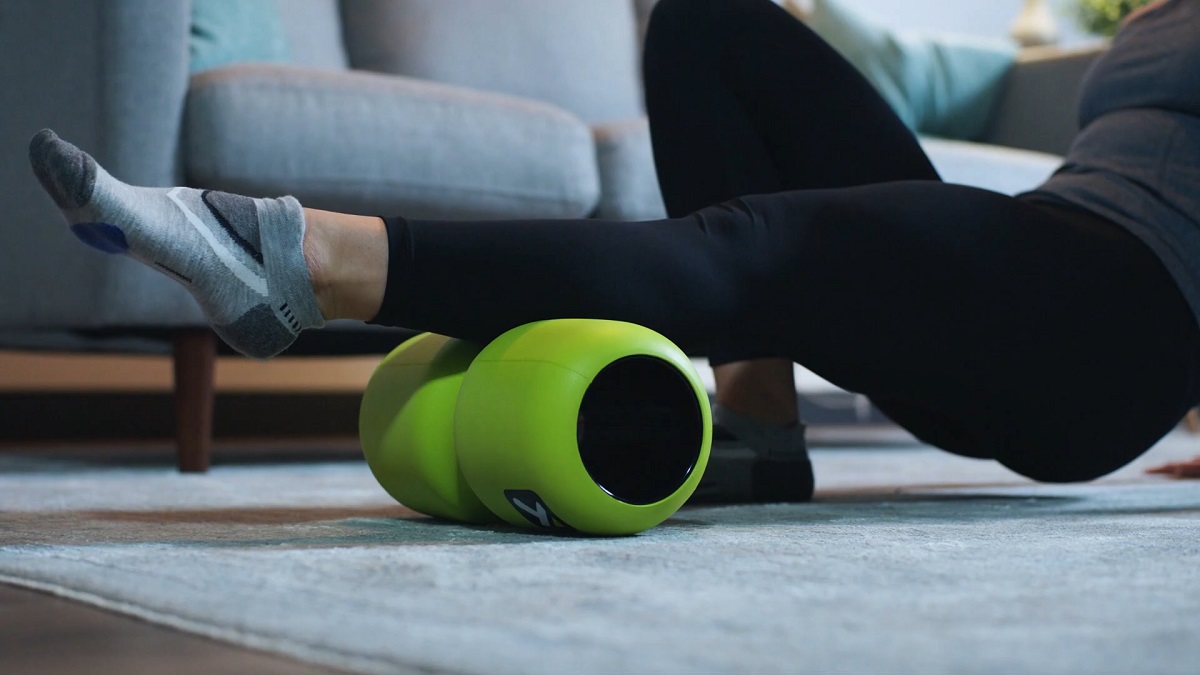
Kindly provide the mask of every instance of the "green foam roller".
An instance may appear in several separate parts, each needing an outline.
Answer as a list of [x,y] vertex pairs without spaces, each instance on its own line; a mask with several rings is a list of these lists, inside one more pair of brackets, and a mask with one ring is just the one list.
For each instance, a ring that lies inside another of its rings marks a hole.
[[359,436],[367,462],[377,481],[396,500],[414,510],[437,517],[473,523],[500,522],[472,492],[459,467],[454,443],[454,415],[459,390],[469,365],[480,349],[478,345],[426,332],[407,341],[386,356],[374,372],[364,392],[359,415]]
[[662,335],[639,325],[603,320],[561,319],[523,325],[502,335],[476,355],[462,383],[454,423],[459,465],[472,490],[487,508],[510,524],[546,530],[602,535],[626,535],[652,528],[672,515],[693,493],[707,464],[711,438],[711,415],[706,391],[687,356]]

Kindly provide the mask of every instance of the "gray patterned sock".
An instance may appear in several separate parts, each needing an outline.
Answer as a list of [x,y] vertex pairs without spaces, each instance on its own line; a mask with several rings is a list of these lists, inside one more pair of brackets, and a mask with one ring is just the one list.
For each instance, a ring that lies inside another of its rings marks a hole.
[[84,242],[106,253],[123,253],[161,271],[184,285],[198,302],[215,331],[233,348],[249,357],[265,359],[284,351],[303,329],[323,326],[302,248],[305,225],[302,208],[294,198],[256,199],[220,192],[181,188],[147,188],[130,186],[112,177],[88,155],[45,129],[31,139],[29,160],[40,182],[64,214],[74,234]]

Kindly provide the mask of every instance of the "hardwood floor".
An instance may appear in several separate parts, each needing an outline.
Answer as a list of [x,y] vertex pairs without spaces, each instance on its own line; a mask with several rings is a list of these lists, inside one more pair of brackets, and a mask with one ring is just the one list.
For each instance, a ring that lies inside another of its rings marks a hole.
[[99,610],[46,594],[0,584],[0,671],[7,675],[87,673],[91,675],[125,675],[138,673],[207,674],[215,673],[310,674],[340,672],[202,638]]

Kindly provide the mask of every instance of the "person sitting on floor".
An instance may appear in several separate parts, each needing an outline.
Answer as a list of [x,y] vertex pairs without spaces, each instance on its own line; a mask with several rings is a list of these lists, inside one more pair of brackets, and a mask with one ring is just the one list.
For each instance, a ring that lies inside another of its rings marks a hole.
[[769,0],[662,0],[652,14],[645,46],[645,83],[655,162],[669,218],[655,222],[516,220],[481,223],[359,216],[305,209],[294,198],[258,199],[205,190],[137,188],[113,178],[89,156],[46,129],[30,142],[32,168],[79,238],[104,252],[128,254],[176,279],[194,294],[219,336],[243,354],[264,359],[283,351],[300,331],[336,319],[357,319],[485,342],[527,321],[568,317],[613,319],[642,324],[712,359],[718,384],[714,418],[752,447],[753,479],[724,495],[732,500],[807,500],[813,492],[812,474],[797,413],[791,364],[798,362],[843,389],[866,394],[887,416],[922,440],[959,455],[991,459],[1039,481],[1082,481],[1108,474],[1148,450],[1200,400],[1200,74],[1200,1],[1161,0],[1130,18],[1084,82],[1080,107],[1081,128],[1061,168],[1040,187],[1015,197],[942,182],[915,138],[860,74],[815,34]]

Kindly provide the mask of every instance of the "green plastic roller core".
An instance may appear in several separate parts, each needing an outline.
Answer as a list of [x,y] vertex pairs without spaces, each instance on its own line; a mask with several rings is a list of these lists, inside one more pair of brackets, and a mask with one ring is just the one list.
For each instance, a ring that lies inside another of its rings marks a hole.
[[385,357],[373,374],[364,392],[359,413],[359,435],[366,460],[377,481],[397,501],[419,512],[447,519],[475,523],[494,523],[500,521],[472,492],[459,468],[454,439],[454,414],[459,390],[469,365],[480,349],[478,345],[426,332],[406,341]]
[[682,506],[697,486],[707,462],[711,440],[711,417],[707,393],[687,356],[665,337],[640,325],[606,320],[558,319],[523,325],[502,335],[477,354],[463,377],[453,423],[459,466],[473,492],[487,508],[508,523],[551,531],[606,535],[632,534],[658,525]]

